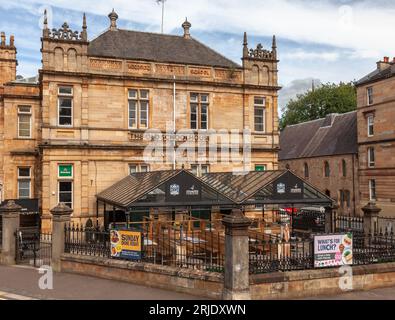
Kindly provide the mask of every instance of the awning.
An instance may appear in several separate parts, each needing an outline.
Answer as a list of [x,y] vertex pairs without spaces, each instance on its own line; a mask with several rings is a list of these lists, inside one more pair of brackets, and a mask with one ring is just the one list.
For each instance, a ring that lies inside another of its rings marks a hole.
[[283,170],[243,173],[237,174],[232,172],[218,173],[209,173],[200,178],[185,170],[176,170],[174,171],[157,171],[132,174],[97,195],[99,201],[124,209],[129,209],[133,207],[165,207],[188,206],[212,206],[229,205],[234,206],[264,204],[307,204],[332,205],[333,200],[305,181],[288,170]]

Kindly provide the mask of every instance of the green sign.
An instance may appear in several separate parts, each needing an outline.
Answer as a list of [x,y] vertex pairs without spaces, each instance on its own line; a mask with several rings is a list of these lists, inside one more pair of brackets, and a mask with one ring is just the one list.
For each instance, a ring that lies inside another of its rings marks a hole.
[[258,165],[256,166],[255,167],[255,171],[260,172],[266,171],[264,170],[266,169],[264,165]]
[[59,165],[59,177],[72,178],[73,176],[73,166],[71,165]]

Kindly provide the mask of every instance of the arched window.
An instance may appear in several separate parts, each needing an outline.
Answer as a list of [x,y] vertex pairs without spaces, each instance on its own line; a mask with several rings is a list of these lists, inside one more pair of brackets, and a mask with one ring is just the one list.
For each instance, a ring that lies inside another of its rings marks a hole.
[[329,162],[327,161],[325,161],[324,166],[324,176],[326,177],[330,177],[330,169]]
[[307,163],[304,163],[304,174],[305,178],[309,178],[309,167]]
[[345,177],[347,176],[347,166],[346,161],[344,158],[342,161],[342,176]]
[[331,193],[330,190],[326,190],[325,192],[326,196],[331,197]]

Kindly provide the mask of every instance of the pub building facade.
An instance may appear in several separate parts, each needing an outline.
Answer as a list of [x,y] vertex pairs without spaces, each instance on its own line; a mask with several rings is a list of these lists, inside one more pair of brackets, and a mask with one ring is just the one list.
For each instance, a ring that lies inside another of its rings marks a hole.
[[[190,170],[198,176],[208,172],[232,171],[236,166],[231,162],[220,161],[212,163],[207,160],[207,147],[203,155],[195,151],[195,160],[190,162],[189,154],[175,162],[147,161],[143,154],[149,141],[143,137],[146,130],[152,129],[164,133],[170,128],[175,132],[187,129],[195,135],[204,134],[210,139],[210,130],[250,130],[249,145],[252,157],[246,168],[253,171],[277,170],[279,144],[277,103],[279,87],[277,77],[277,46],[274,36],[271,50],[265,50],[260,44],[254,49],[249,49],[247,37],[245,33],[242,54],[242,65],[236,64],[193,38],[190,33],[191,24],[187,21],[182,24],[183,32],[181,36],[140,32],[122,29],[117,26],[118,15],[114,11],[109,14],[110,27],[95,39],[88,40],[88,29],[85,14],[81,31],[72,31],[66,22],[60,29],[49,29],[46,16],[41,40],[42,66],[37,77],[26,79],[16,78],[16,49],[13,36],[8,43],[3,32],[1,37],[0,52],[0,169],[1,199],[30,199],[39,203],[43,230],[52,228],[50,210],[60,202],[64,202],[73,209],[73,221],[84,224],[90,219],[96,219],[98,194],[129,174],[150,171],[180,169]],[[98,219],[103,220],[104,212]]]

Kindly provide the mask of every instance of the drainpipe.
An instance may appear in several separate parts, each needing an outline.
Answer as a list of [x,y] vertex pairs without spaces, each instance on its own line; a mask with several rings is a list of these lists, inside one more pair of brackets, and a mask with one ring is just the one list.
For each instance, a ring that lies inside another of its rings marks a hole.
[[173,140],[173,170],[177,169],[176,168],[176,158],[175,160],[176,152],[175,150],[176,146],[176,142],[175,138],[176,132],[176,81],[176,77],[174,74],[173,79],[174,79],[173,86]]
[[352,181],[353,185],[353,197],[354,215],[355,217],[356,211],[356,201],[355,196],[356,198],[355,187],[355,154],[353,154],[352,157],[352,164],[353,170],[352,168],[353,179],[352,177],[353,183]]

